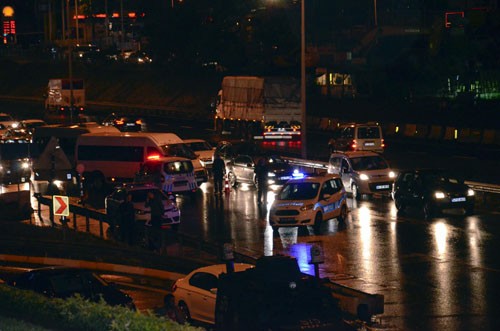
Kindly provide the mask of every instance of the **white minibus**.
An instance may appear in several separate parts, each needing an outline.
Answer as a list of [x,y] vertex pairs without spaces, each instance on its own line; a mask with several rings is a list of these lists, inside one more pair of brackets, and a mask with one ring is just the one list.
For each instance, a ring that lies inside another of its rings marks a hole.
[[87,179],[91,176],[94,179],[105,180],[115,182],[128,182],[132,181],[143,163],[148,160],[157,159],[163,156],[178,156],[187,158],[191,160],[194,167],[196,179],[199,184],[207,180],[206,171],[201,164],[192,150],[187,147],[182,140],[176,134],[170,133],[156,133],[131,132],[125,133],[84,134],[78,137],[76,148],[76,163],[84,172]]

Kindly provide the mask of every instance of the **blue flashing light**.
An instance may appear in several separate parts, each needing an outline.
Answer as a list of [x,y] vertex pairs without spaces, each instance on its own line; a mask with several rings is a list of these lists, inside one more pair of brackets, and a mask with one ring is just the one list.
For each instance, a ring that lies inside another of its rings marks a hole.
[[296,168],[293,172],[292,176],[294,177],[292,178],[303,178],[305,177],[303,173],[302,173],[297,169]]

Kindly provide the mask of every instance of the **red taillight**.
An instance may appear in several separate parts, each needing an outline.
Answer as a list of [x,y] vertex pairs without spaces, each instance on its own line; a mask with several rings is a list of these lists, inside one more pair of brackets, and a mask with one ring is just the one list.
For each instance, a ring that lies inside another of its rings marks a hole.
[[384,148],[385,148],[385,143],[383,139],[382,138],[381,147]]
[[64,107],[60,107],[60,111],[64,111],[65,110]]
[[151,160],[159,160],[160,156],[159,154],[153,154],[146,157],[148,158],[146,159]]
[[356,140],[352,140],[351,147],[354,151],[357,147],[357,144]]
[[116,120],[115,123],[117,125],[123,125],[124,123],[124,121],[122,120]]
[[142,120],[138,119],[140,120],[136,120],[135,122],[137,125],[141,125],[142,124]]

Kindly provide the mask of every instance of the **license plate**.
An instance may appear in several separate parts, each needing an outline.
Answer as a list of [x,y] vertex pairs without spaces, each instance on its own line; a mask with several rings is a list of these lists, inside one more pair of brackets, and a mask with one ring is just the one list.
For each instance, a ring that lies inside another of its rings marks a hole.
[[378,190],[389,189],[390,186],[387,184],[385,185],[377,185],[376,188]]
[[464,197],[459,197],[457,198],[452,198],[452,200],[450,201],[455,202],[465,202],[466,200],[466,198]]
[[373,142],[365,142],[364,145],[367,146],[373,146],[376,144]]
[[284,176],[279,178],[281,180],[288,180],[292,177],[290,176]]
[[286,218],[280,218],[280,222],[283,223],[295,223],[295,219],[293,218],[288,217]]
[[136,124],[134,123],[126,123],[126,126],[133,126]]

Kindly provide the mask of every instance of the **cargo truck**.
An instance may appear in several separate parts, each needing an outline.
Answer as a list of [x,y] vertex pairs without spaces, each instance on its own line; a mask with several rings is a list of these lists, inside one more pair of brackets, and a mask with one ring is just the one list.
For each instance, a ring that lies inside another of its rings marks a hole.
[[[80,113],[85,110],[85,88],[83,79],[50,79],[48,83],[45,104],[45,109],[49,111],[69,112],[71,106]],[[73,94],[73,102],[71,102],[71,94]]]
[[301,128],[301,118],[300,81],[291,77],[267,77],[245,76],[227,76],[223,78],[222,85],[217,98],[215,113],[215,129],[218,133],[235,135],[241,138],[267,140],[300,140]]

